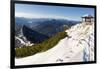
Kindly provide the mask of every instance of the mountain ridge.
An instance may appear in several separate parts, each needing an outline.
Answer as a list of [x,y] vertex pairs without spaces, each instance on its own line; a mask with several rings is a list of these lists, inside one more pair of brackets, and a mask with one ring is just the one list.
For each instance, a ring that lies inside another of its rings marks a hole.
[[[36,32],[41,34],[42,36],[42,34],[48,37],[51,37],[55,35],[56,33],[64,31],[66,29],[70,28],[71,26],[76,24],[78,22],[76,21],[71,21],[63,19],[59,19],[49,18],[50,19],[46,18],[42,18],[38,19],[37,18],[33,19],[29,19],[21,17],[16,17],[15,20],[16,24],[15,22],[15,36],[19,38],[17,40],[15,37],[15,41],[16,45],[15,47],[22,47],[27,45],[27,43],[31,43],[38,42],[38,41],[34,41],[32,40],[34,36],[34,34],[32,34],[32,31],[31,32],[30,36],[27,32],[30,32],[28,31],[25,33],[25,31],[26,30],[22,30],[24,29],[22,28],[26,26],[28,30],[29,30],[33,30],[33,32]],[[23,41],[26,43],[21,43]],[[40,41],[39,39],[39,43],[40,42],[43,40]],[[24,31],[24,34],[23,36],[23,32]],[[29,37],[32,36],[32,38]],[[40,38],[36,39],[37,40]],[[29,36],[26,36],[27,35]]]
[[94,23],[89,24],[83,23],[79,24],[75,24],[77,25],[71,27],[71,28],[65,31],[68,33],[69,37],[65,37],[64,39],[60,40],[60,41],[56,46],[49,50],[45,52],[39,53],[35,55],[19,59],[15,59],[15,65],[21,65],[40,64],[55,63],[60,63],[75,62],[81,62],[94,61]]

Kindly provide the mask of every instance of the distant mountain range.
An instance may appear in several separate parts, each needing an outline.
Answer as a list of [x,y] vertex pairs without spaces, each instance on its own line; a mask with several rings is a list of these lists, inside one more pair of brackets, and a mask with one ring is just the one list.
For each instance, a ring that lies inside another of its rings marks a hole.
[[[20,17],[16,17],[15,20],[15,36],[20,37],[18,38],[24,37],[29,41],[32,43],[37,43],[41,42],[46,39],[54,35],[59,32],[61,32],[65,30],[78,23],[81,23],[79,21],[75,21],[71,20],[60,19],[46,18],[35,18],[31,19]],[[25,42],[27,42],[26,40]],[[18,42],[18,39],[17,40]]]

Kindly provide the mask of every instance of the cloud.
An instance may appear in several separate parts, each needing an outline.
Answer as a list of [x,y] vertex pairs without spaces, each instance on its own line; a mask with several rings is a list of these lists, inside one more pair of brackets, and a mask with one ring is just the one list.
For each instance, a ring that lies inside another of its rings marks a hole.
[[45,14],[33,13],[26,13],[20,12],[16,12],[15,15],[16,17],[20,17],[31,18],[52,18],[59,19],[57,18],[62,19],[69,19],[67,17],[54,15],[50,14]]

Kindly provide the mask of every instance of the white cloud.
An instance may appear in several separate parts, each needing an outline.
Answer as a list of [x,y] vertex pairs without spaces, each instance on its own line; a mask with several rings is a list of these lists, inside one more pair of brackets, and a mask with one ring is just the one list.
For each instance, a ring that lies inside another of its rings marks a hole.
[[36,14],[30,13],[26,13],[20,12],[16,12],[15,15],[16,17],[20,17],[31,18],[56,18],[56,19],[60,18],[65,19],[69,19],[66,17],[53,15],[48,14],[47,16],[47,14],[43,14],[35,13]]

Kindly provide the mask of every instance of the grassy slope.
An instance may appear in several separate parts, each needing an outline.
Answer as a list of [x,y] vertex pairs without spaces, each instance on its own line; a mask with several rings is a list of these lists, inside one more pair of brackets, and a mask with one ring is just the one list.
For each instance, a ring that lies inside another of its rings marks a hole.
[[51,48],[55,46],[59,41],[67,36],[66,32],[60,32],[50,38],[46,40],[41,43],[33,45],[34,46],[29,46],[20,48],[16,48],[15,51],[15,55],[18,59],[19,58],[25,57],[33,55],[37,53],[46,51]]

